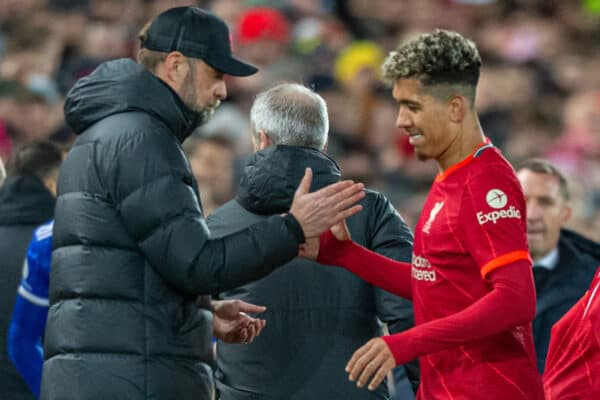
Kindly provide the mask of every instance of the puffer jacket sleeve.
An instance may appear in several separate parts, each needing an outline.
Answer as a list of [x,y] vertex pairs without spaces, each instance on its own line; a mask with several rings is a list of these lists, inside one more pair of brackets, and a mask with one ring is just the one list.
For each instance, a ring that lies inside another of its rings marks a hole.
[[[412,233],[402,218],[389,201],[382,194],[377,193],[369,220],[369,249],[397,261],[411,262],[413,238]],[[391,332],[398,332],[414,326],[412,307],[411,302],[381,289],[377,289],[377,309],[379,320],[388,323]]]
[[119,143],[103,157],[110,160],[106,168],[105,182],[111,197],[117,208],[125,228],[145,257],[164,279],[177,289],[190,295],[213,294],[236,287],[264,276],[297,255],[299,242],[304,239],[298,235],[299,226],[293,217],[274,216],[244,230],[220,239],[210,239],[208,229],[203,218],[189,168],[179,144],[173,136],[157,130],[138,132],[123,143]]
[[[406,223],[386,197],[378,192],[369,220],[369,235],[370,241],[369,248],[378,253],[398,261],[411,262],[413,243],[413,235]],[[390,334],[401,332],[414,327],[414,319],[412,302],[376,287],[376,304],[378,318],[383,322],[387,323]],[[419,370],[418,363],[416,360],[403,366],[413,389],[416,389],[419,383]]]

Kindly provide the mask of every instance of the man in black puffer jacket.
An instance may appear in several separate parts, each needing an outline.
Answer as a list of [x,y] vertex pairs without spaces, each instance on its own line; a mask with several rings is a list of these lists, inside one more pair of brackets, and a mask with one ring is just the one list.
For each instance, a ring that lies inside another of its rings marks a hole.
[[[413,326],[412,303],[370,285],[345,270],[322,266],[306,259],[295,259],[266,278],[220,294],[223,299],[237,298],[266,305],[267,326],[255,343],[246,346],[232,345],[219,342],[217,348],[217,386],[222,400],[387,399],[387,386],[381,385],[373,393],[360,389],[347,379],[344,367],[354,351],[371,338],[382,335],[376,318],[386,323],[394,334]],[[282,84],[258,95],[251,111],[256,153],[245,167],[237,198],[213,212],[207,220],[212,235],[219,237],[233,233],[288,209],[292,201],[294,189],[308,165],[314,172],[313,190],[341,180],[340,170],[334,161],[322,152],[327,142],[328,120],[326,104],[319,95],[298,84]],[[349,219],[348,224],[354,240],[371,249],[392,258],[407,262],[411,259],[412,234],[398,213],[384,196],[368,189],[362,202],[363,212]],[[418,377],[418,371],[413,371],[412,377]]]
[[[264,276],[296,256],[304,238],[316,237],[335,221],[360,210],[360,206],[349,206],[362,198],[362,185],[346,182],[309,194],[310,174],[309,170],[286,216],[278,215],[221,240],[209,240],[209,233],[202,216],[196,184],[180,144],[226,95],[224,74],[246,76],[257,70],[231,57],[228,31],[224,21],[194,6],[170,9],[159,15],[142,35],[141,66],[128,59],[105,62],[89,76],[78,81],[65,100],[66,120],[79,137],[65,161],[59,179],[53,239],[49,310],[45,338],[45,355],[41,399],[94,399],[157,399],[200,400],[212,398],[212,375],[206,363],[210,358],[213,327],[210,313],[197,310],[195,297],[227,290]],[[215,316],[236,320],[250,317],[237,313],[222,312],[218,308]]]

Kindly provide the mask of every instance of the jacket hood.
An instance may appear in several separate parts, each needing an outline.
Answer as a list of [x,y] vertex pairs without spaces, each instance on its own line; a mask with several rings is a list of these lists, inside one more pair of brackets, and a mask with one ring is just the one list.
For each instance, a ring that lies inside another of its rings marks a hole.
[[258,214],[273,214],[287,212],[291,205],[294,193],[304,174],[307,167],[312,168],[313,178],[310,191],[313,191],[341,180],[341,173],[335,161],[323,153],[313,148],[295,146],[277,145],[258,152],[253,155],[245,166],[238,190],[237,199],[245,209]]
[[8,177],[0,189],[0,225],[39,225],[53,218],[55,204],[55,200],[52,195],[38,178],[30,176],[13,176]]
[[118,113],[139,111],[148,113],[162,120],[180,141],[184,140],[200,122],[200,118],[197,113],[188,108],[173,89],[145,68],[130,59],[120,59],[103,63],[91,74],[79,80],[69,92],[66,97],[64,109],[66,121],[76,134],[80,134],[90,126],[102,119]]

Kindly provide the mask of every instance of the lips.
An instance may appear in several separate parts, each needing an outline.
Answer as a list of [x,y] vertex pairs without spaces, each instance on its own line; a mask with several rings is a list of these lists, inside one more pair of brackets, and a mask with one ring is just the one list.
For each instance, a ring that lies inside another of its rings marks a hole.
[[409,143],[414,146],[416,146],[422,144],[424,141],[424,136],[420,133],[416,132],[414,133],[409,133]]
[[545,233],[545,230],[541,229],[528,229],[527,232],[528,235],[541,235]]

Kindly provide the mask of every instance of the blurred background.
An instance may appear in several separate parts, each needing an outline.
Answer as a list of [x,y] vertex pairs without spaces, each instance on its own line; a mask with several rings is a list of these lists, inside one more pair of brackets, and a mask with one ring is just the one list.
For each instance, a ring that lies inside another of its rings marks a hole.
[[148,20],[169,7],[192,4],[211,10],[229,23],[236,55],[262,68],[258,74],[249,78],[228,79],[228,97],[208,124],[198,129],[184,146],[200,185],[206,213],[233,197],[236,180],[245,156],[251,151],[248,113],[254,94],[283,81],[301,82],[313,88],[327,100],[330,114],[330,137],[328,151],[339,163],[344,176],[358,179],[387,195],[413,228],[436,171],[436,163],[415,161],[406,139],[394,127],[397,109],[391,97],[391,90],[378,81],[379,67],[387,52],[414,35],[437,28],[453,29],[476,41],[484,61],[477,99],[477,106],[485,132],[513,164],[531,156],[547,157],[567,174],[573,192],[575,214],[570,227],[600,241],[600,0],[263,0],[176,1],[170,0],[0,0],[0,156],[5,162],[17,145],[44,137],[68,147],[75,137],[63,121],[63,97],[77,79],[88,74],[104,60],[136,56],[138,31]]

